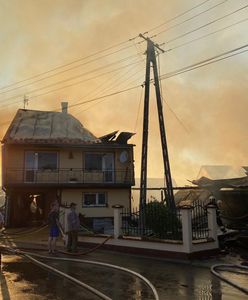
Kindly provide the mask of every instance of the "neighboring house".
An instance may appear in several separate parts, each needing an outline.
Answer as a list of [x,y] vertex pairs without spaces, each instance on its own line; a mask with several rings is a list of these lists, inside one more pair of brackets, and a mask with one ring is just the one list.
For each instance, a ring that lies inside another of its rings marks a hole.
[[88,220],[94,220],[113,217],[112,205],[119,204],[129,208],[131,199],[131,187],[134,183],[133,144],[127,144],[128,139],[134,134],[125,132],[120,133],[116,138],[117,131],[103,137],[97,138],[85,128],[80,122],[67,112],[67,104],[65,101],[62,105],[62,112],[53,112],[19,109],[16,114],[2,141],[2,183],[3,189],[6,193],[6,217],[8,226],[24,226],[30,223],[46,221],[51,202],[57,200],[62,204],[77,203],[77,210]]
[[215,180],[218,179],[226,179],[243,177],[246,175],[245,172],[244,167],[236,167],[228,165],[202,165],[200,169],[198,175],[196,179],[201,179],[199,178],[204,177]]

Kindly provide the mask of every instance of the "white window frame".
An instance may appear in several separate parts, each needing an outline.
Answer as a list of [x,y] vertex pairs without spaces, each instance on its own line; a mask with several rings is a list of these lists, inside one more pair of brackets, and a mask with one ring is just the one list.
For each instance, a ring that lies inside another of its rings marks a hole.
[[[82,199],[82,207],[84,208],[89,207],[87,208],[92,207],[107,207],[108,205],[108,203],[107,192],[83,192]],[[84,203],[85,199],[85,195],[90,195],[88,194],[93,195],[97,196],[96,197],[96,204],[92,205],[87,205]],[[105,204],[99,204],[99,194],[104,194],[105,196]]]

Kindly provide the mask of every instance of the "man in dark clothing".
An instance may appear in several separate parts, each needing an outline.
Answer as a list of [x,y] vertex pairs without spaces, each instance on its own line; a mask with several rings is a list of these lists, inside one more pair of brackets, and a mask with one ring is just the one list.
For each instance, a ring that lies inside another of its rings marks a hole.
[[75,203],[71,203],[70,206],[70,211],[67,216],[68,228],[68,236],[67,249],[70,253],[71,251],[75,252],[77,251],[78,233],[78,232],[80,228],[80,224],[78,215],[76,213],[76,205]]

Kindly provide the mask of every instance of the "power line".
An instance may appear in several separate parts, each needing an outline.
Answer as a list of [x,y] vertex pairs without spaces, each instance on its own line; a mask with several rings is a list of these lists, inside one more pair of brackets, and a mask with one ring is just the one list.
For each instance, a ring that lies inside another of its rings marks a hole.
[[[117,81],[119,79],[120,75],[120,73],[118,77],[116,75],[110,78],[109,78],[103,82],[95,88],[94,88],[88,93],[83,97],[86,98],[91,95],[92,96],[96,96],[100,93],[98,92],[104,92],[109,89],[107,88],[113,83],[113,78],[117,77]],[[130,68],[123,74],[125,74],[131,70],[131,68]],[[77,110],[77,111],[76,115],[77,114],[81,112],[81,110]],[[118,70],[119,74],[120,72],[121,71],[123,70]],[[116,81],[115,79],[114,82]],[[106,87],[107,85],[108,87]],[[105,88],[102,88],[103,87]]]
[[[166,74],[162,74],[161,76],[161,80],[166,79],[164,78],[169,78],[175,75],[175,72],[177,75],[180,71],[180,74],[185,71],[186,71],[191,68],[198,67],[198,66],[207,63],[208,65],[211,61],[219,58],[226,55],[231,54],[234,52],[236,52],[245,48],[248,47],[248,44],[245,44],[245,45],[235,48],[214,56],[190,65],[182,68],[178,70]],[[232,55],[228,57],[235,56],[233,55]],[[240,52],[236,54],[234,55],[236,55],[240,53]],[[244,53],[246,51],[245,49]],[[224,57],[223,59],[225,59]]]
[[[131,63],[130,64],[119,67],[113,70],[108,71],[100,74],[93,77],[82,80],[81,81],[57,88],[53,90],[46,92],[43,94],[37,95],[40,96],[45,95],[49,93],[69,87],[100,77],[116,71],[138,63],[138,61]],[[43,87],[32,90],[28,93],[25,93],[29,95],[32,93],[36,93],[34,92],[40,91],[58,84],[64,83],[71,80],[84,76],[98,70],[102,69],[103,67],[90,71],[67,79],[65,79],[60,81]],[[5,99],[1,101],[2,103],[13,99],[16,99],[23,96],[23,94],[19,94]],[[127,60],[127,58],[120,60],[117,62],[111,63],[104,67],[105,68],[123,61]],[[32,96],[33,98],[38,96],[34,95],[36,96]],[[7,106],[11,105],[12,104],[8,104]]]
[[[101,103],[106,100],[104,99],[99,101],[95,103],[94,103],[89,107],[85,109],[81,110],[80,111],[80,112],[84,112],[90,109],[96,105]],[[134,77],[132,76],[137,74],[137,73],[136,71],[136,73],[131,75],[130,77]],[[143,87],[143,83],[142,85],[139,86]],[[120,83],[122,84],[125,82]],[[128,78],[126,79],[131,79],[129,78]]]
[[[191,71],[195,69],[200,68],[207,65],[218,62],[219,61],[227,59],[234,56],[239,55],[243,53],[248,52],[248,49],[235,53],[233,53],[227,56],[221,58],[220,55],[221,56],[225,55],[225,53],[229,53],[232,51],[237,51],[237,49],[240,49],[248,46],[248,43],[246,46],[242,46],[238,48],[231,50],[228,51],[218,55],[220,58],[216,59],[210,58],[192,65],[183,68],[170,73],[161,75],[162,76],[161,80],[164,80],[178,75],[184,73]],[[108,98],[109,97],[126,92],[132,90],[139,88],[139,87],[143,85],[137,85],[132,87],[118,91],[105,95],[91,99],[71,105],[68,107],[70,108],[82,105],[88,103],[96,101],[100,99]],[[8,122],[5,122],[0,124],[1,126],[6,124]],[[149,82],[152,83],[152,81]],[[216,55],[215,58],[217,57]],[[206,62],[204,63],[201,62]]]
[[[214,21],[209,22],[194,29],[189,31],[174,38],[165,42],[165,44],[174,41],[183,37],[189,34],[197,31],[214,23],[225,18],[238,12],[247,8],[248,6],[248,5],[246,5],[242,7],[223,16],[213,20]],[[157,36],[163,33],[166,30],[163,30],[156,34],[155,36]]]
[[138,86],[134,86],[123,90],[118,91],[105,95],[98,97],[88,100],[74,104],[68,106],[68,108],[70,108],[82,105],[83,104],[84,104],[96,101],[96,100],[105,98],[114,96],[115,95],[119,94],[132,90],[136,89],[142,85],[136,85]]
[[[187,42],[181,44],[172,48],[166,49],[165,48],[165,52],[168,52],[179,48],[192,43],[199,40],[217,33],[230,28],[234,26],[242,23],[248,21],[248,17],[230,25],[224,27],[217,30],[201,36],[197,38],[191,40]],[[162,47],[167,43],[163,43],[159,45]]]
[[136,132],[138,121],[140,111],[141,103],[143,95],[143,85],[142,87],[140,97],[138,107],[136,119],[134,128],[134,132]]
[[[129,68],[121,78],[117,78],[117,80],[116,80],[110,84],[111,85],[107,87],[100,91],[101,92],[105,92],[110,90],[114,87],[112,86],[116,87],[116,85],[119,81],[121,79],[126,75],[129,74],[130,70]],[[92,108],[94,106],[102,102],[104,100],[102,100],[98,102],[85,109],[77,110],[76,115],[78,115],[78,114],[88,110]],[[132,77],[137,74],[137,72],[135,69],[135,73],[134,73],[130,75],[120,83],[117,85],[119,86],[121,85]],[[96,96],[100,93],[98,91],[95,96]],[[84,98],[86,98],[85,96]]]
[[[220,54],[216,56],[210,58],[188,66],[177,70],[176,71],[161,75],[161,80],[164,80],[178,75],[182,73],[188,72],[197,68],[199,68],[205,66],[205,65],[214,63],[240,54],[248,51],[248,49],[246,50],[241,51],[237,53],[232,53],[231,55],[221,58],[217,59],[217,58],[232,52],[240,50],[246,47],[248,47],[248,44],[245,45],[228,51],[227,51]],[[106,98],[110,96],[111,96],[129,91],[137,88],[143,85],[138,85],[120,91],[114,92],[110,94],[88,100],[74,104],[68,107],[73,107],[87,103],[97,101],[95,100]],[[151,84],[154,81],[150,81]]]
[[57,70],[61,68],[66,67],[80,61],[85,60],[89,58],[99,54],[103,52],[107,51],[122,45],[139,37],[137,36],[127,40],[111,46],[101,50],[95,52],[89,55],[75,60],[69,63],[61,65],[44,72],[37,74],[25,79],[19,81],[5,86],[0,88],[0,90],[3,89],[7,88],[20,83],[36,78],[49,73]]
[[216,59],[215,59],[212,61],[206,62],[202,64],[200,64],[196,66],[189,68],[185,70],[179,71],[173,74],[167,76],[161,79],[162,80],[164,80],[181,74],[184,73],[200,68],[211,64],[214,63],[224,60],[228,58],[230,58],[234,56],[239,55],[243,53],[248,52],[248,48],[247,50],[245,50],[235,53],[229,55],[222,58]]
[[146,34],[159,28],[182,16],[195,9],[201,6],[210,1],[211,0],[206,0],[201,3],[181,13],[170,19],[169,19],[161,24],[156,26],[152,28],[148,31],[143,33],[144,34]]
[[56,76],[63,73],[67,72],[88,64],[94,62],[98,60],[106,57],[117,53],[124,50],[132,47],[132,45],[127,47],[126,47],[110,53],[96,58],[81,64],[75,66],[67,69],[65,70],[60,71],[54,74],[47,76],[43,78],[38,79],[29,83],[27,83],[23,85],[13,88],[10,89],[2,92],[0,92],[0,95],[9,92],[25,87],[31,85],[35,84],[35,83],[43,81]]
[[158,54],[158,65],[159,77],[160,87],[160,91],[161,97],[163,101],[168,107],[169,109],[172,113],[176,119],[182,127],[187,133],[189,133],[188,129],[187,129],[182,120],[178,117],[176,113],[171,107],[168,102],[164,99],[162,87],[161,76],[161,70],[160,57]]
[[[6,89],[13,86],[39,77],[43,75],[45,75],[57,70],[71,65],[78,62],[82,61],[99,54],[120,46],[124,44],[134,40],[140,36],[136,36],[127,40],[113,45],[104,49],[95,52],[89,55],[75,60],[71,62],[66,64],[60,65],[49,70],[32,76],[22,80],[0,87],[0,90]],[[156,29],[180,17],[197,8],[201,6],[211,0],[206,0],[201,3],[181,13],[161,24],[153,28],[146,32],[147,33]],[[116,52],[121,51],[130,47],[132,46],[127,46],[129,47],[126,47],[116,51]],[[106,56],[114,54],[112,53],[110,54],[106,54]],[[41,80],[46,79],[45,77]],[[54,76],[56,75],[51,75]]]
[[[203,14],[204,14],[217,7],[230,0],[225,0],[221,2],[201,12],[200,12],[193,16],[181,22],[166,28],[165,30],[161,31],[161,33],[164,32],[162,33],[169,31],[169,30],[179,26]],[[150,37],[152,38],[156,37],[156,36],[160,33],[156,34]]]

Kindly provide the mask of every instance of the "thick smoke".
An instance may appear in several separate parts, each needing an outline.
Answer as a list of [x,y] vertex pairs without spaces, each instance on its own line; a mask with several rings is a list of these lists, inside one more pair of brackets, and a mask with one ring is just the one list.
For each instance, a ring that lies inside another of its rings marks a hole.
[[[1,32],[0,39],[2,46],[0,50],[1,71],[0,82],[1,87],[21,80],[90,54],[138,35],[198,4],[198,1],[149,1],[143,0],[131,1],[71,0],[73,1],[58,0],[52,1],[46,0],[2,1],[0,13]],[[195,178],[201,165],[215,164],[236,165],[247,165],[247,150],[248,146],[246,113],[248,109],[247,94],[247,53],[236,57],[168,79],[162,83],[164,97],[170,108],[165,104],[164,108],[172,175],[178,184],[185,184],[186,180]],[[67,100],[71,104],[95,97],[94,91],[104,89],[105,81],[110,83],[122,73],[111,74],[39,97],[33,95],[44,93],[50,89],[28,95],[31,90],[74,76],[138,52],[144,59],[145,43],[137,44],[140,40],[136,40],[136,46],[131,42],[125,44],[133,47],[126,51],[105,58],[90,65],[86,65],[30,86],[5,94],[1,94],[1,137],[7,129],[6,121],[11,120],[18,108],[22,108],[24,93],[30,98],[28,109],[49,110],[58,109],[62,100]],[[138,111],[141,88],[115,96],[94,106],[88,105],[69,110],[95,135],[101,136],[114,130],[127,131],[138,131],[131,141],[135,145],[136,176],[139,177],[142,127],[142,104],[140,109],[137,126],[135,127]],[[245,25],[240,25],[160,56],[162,74],[166,73],[222,52],[245,44]],[[149,149],[149,177],[163,177],[163,168],[154,92],[151,94],[151,103]],[[226,3],[212,11],[153,39],[157,42],[164,42],[209,21],[244,5],[246,1],[239,0],[234,3]],[[243,12],[201,31],[197,32],[174,43],[165,44],[166,49],[171,48],[244,18]],[[121,86],[119,81],[103,94],[142,83],[145,75],[144,61],[129,70],[130,77],[133,71],[138,74]],[[175,24],[211,6],[211,2],[169,24]],[[6,108],[6,103],[10,104],[16,101],[20,102]],[[18,99],[5,100],[18,94]],[[167,24],[156,31],[168,28]],[[171,112],[170,107],[178,117]]]

